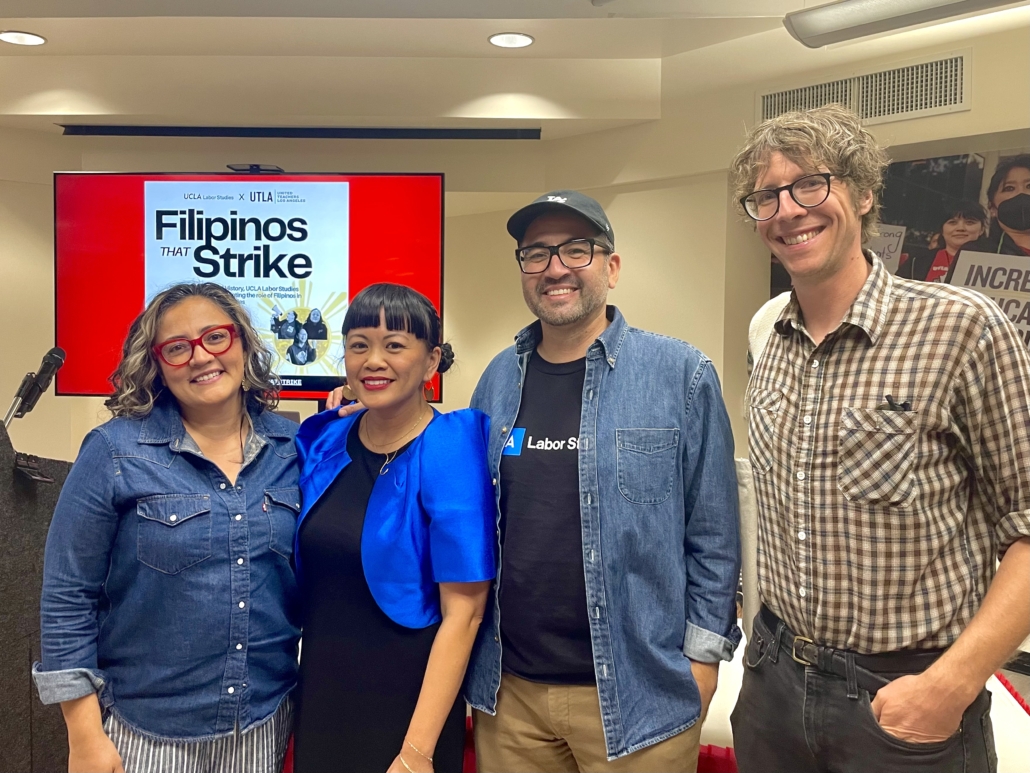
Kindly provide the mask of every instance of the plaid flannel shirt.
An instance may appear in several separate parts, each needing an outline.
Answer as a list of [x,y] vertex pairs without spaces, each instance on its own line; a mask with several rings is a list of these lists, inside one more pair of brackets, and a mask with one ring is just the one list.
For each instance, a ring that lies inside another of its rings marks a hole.
[[871,273],[841,325],[817,346],[806,332],[796,297],[784,308],[751,377],[747,397],[750,451],[759,508],[759,583],[762,600],[796,632],[824,645],[866,653],[949,646],[960,634],[980,607],[996,568],[995,558],[1011,543],[1030,534],[1030,356],[1015,326],[989,298],[968,290],[895,278],[870,252]]

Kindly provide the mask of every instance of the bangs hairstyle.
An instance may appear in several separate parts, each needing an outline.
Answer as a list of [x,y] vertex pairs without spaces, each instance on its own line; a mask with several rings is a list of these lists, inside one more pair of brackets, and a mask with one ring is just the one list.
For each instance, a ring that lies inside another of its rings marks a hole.
[[229,291],[216,283],[181,283],[173,286],[154,297],[143,312],[132,322],[122,352],[122,358],[110,381],[114,387],[114,394],[104,403],[115,417],[141,418],[149,415],[156,403],[166,392],[160,368],[152,349],[156,342],[156,332],[162,316],[170,309],[188,298],[199,297],[208,299],[226,313],[235,325],[244,355],[244,385],[248,409],[272,409],[278,404],[278,391],[272,375],[272,354],[262,342],[245,309]]
[[772,154],[778,152],[807,172],[817,172],[821,166],[847,184],[853,207],[865,193],[872,193],[873,200],[870,211],[861,217],[862,243],[877,235],[876,225],[879,215],[884,172],[889,163],[888,156],[870,132],[863,128],[860,120],[854,112],[838,104],[803,111],[789,112],[763,122],[749,131],[744,145],[732,162],[730,170],[734,191],[733,200],[740,213],[746,215],[738,200],[754,192],[758,178],[767,167]]
[[987,201],[992,205],[994,197],[1000,188],[1008,174],[1015,168],[1021,168],[1030,170],[1030,154],[1022,154],[1010,157],[1001,160],[992,176],[987,189]]
[[387,330],[408,332],[425,343],[429,351],[440,346],[442,354],[437,371],[443,374],[453,363],[454,355],[450,345],[441,341],[442,329],[440,317],[430,300],[422,294],[406,286],[392,283],[378,283],[366,287],[355,296],[348,308],[342,326],[342,333],[345,339],[349,331],[359,328],[378,328],[381,321],[381,312],[384,316]]
[[969,200],[961,200],[949,204],[943,209],[940,221],[942,226],[950,220],[956,218],[974,220],[980,223],[986,231],[988,220],[988,216],[986,211],[982,205],[977,202]]

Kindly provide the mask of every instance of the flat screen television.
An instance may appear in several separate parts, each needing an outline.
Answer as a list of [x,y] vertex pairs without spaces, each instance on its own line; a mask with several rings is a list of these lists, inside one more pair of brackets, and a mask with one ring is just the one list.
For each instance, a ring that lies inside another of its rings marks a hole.
[[[388,281],[407,285],[425,294],[443,315],[443,174],[184,174],[55,172],[55,230],[56,344],[67,352],[67,361],[56,377],[56,394],[104,396],[113,391],[109,379],[117,365],[129,325],[157,292],[180,281],[211,281],[224,285],[242,302],[274,355],[283,398],[319,399],[342,382],[342,323],[350,298],[369,284]],[[442,386],[437,375],[434,401],[442,400]]]

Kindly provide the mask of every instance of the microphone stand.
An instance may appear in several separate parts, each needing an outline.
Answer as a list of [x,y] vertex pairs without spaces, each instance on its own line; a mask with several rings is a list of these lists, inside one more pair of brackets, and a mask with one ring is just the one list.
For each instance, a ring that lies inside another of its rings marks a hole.
[[[39,466],[38,459],[16,451],[15,472],[34,482],[47,483],[53,483],[53,479],[44,474]],[[35,385],[36,379],[36,373],[29,372],[23,379],[17,391],[13,401],[4,418],[4,427],[5,431],[16,416],[24,401]]]
[[4,425],[5,429],[9,427],[15,416],[32,387],[35,381],[36,373],[29,372],[23,379],[18,389],[11,405],[4,418]]

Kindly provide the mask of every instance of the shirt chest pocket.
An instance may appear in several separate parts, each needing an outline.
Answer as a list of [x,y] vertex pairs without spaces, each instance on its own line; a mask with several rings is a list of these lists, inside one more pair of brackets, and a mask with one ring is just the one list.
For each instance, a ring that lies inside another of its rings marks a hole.
[[850,501],[899,506],[906,503],[914,490],[915,481],[912,472],[914,466],[918,423],[918,413],[909,411],[892,411],[844,407],[842,411],[839,437],[838,486],[845,497]]
[[749,454],[753,470],[760,474],[766,474],[771,469],[776,428],[780,413],[783,395],[781,391],[757,389],[751,393],[749,400],[748,426]]
[[617,471],[619,490],[628,501],[637,504],[660,504],[669,498],[674,484],[679,440],[679,428],[662,429],[635,428],[631,429],[616,429],[617,443]]
[[212,553],[212,518],[210,508],[210,497],[206,495],[157,495],[138,500],[137,504],[138,536],[138,559],[142,564],[165,574],[177,574],[211,557]]
[[282,487],[278,488],[267,489],[264,496],[263,509],[267,516],[269,523],[269,546],[272,550],[288,560],[292,557],[297,515],[300,511],[300,493],[298,487]]

